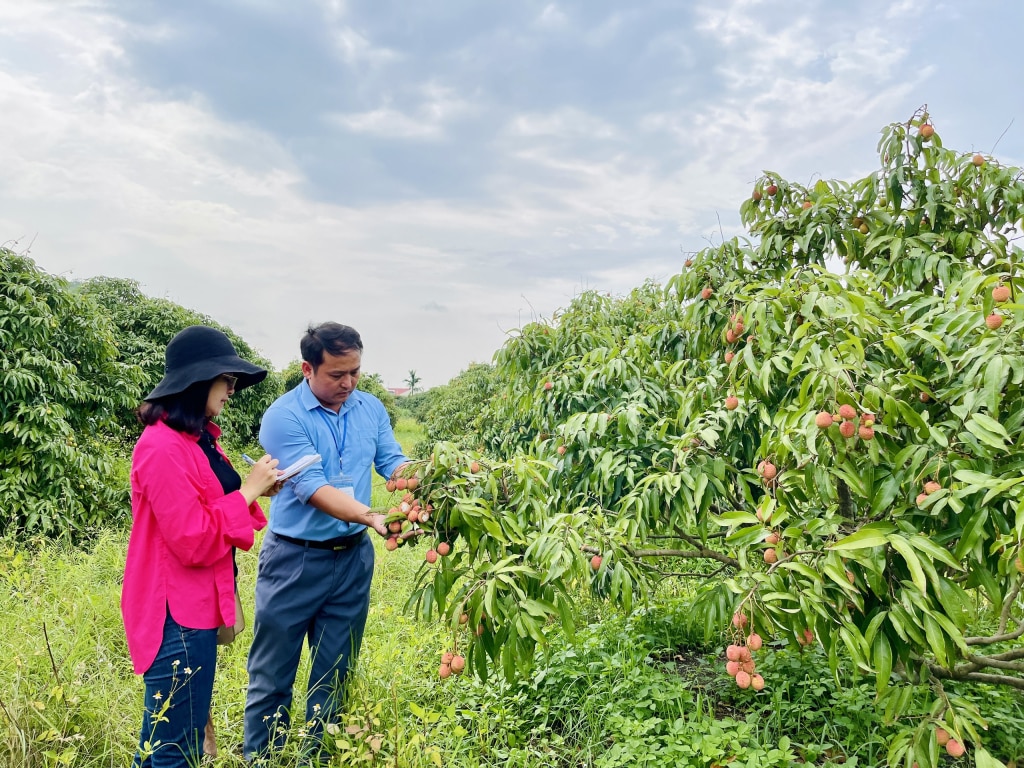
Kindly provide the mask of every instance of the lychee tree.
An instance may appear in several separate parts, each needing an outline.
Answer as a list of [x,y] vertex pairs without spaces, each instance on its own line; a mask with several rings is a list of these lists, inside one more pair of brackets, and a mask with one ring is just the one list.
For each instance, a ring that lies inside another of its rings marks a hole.
[[[261,382],[234,395],[229,406],[217,421],[224,431],[225,440],[236,445],[246,445],[256,441],[262,414],[283,390],[281,379],[266,360],[230,328],[219,324],[210,317],[164,298],[153,298],[142,293],[137,282],[122,278],[94,277],[77,286],[78,292],[98,303],[114,326],[116,344],[123,364],[141,367],[143,375],[142,395],[153,389],[164,375],[164,353],[167,344],[174,335],[185,327],[198,324],[213,326],[224,332],[242,357],[270,370],[270,374]],[[138,405],[136,400],[118,414],[127,445],[132,445],[142,429],[134,413]]]
[[[467,454],[446,443],[416,467],[434,516],[424,525],[435,538],[461,543],[426,569],[412,601],[425,615],[440,614],[456,631],[465,615],[464,652],[479,675],[496,663],[509,677],[527,671],[551,618],[572,631],[574,597],[582,584],[627,608],[650,595],[668,571],[698,580],[700,607],[709,629],[733,632],[735,649],[754,635],[823,645],[834,669],[845,662],[876,679],[879,711],[899,729],[888,751],[890,764],[935,765],[940,747],[954,756],[967,745],[978,765],[998,764],[982,746],[985,713],[950,689],[949,680],[1024,688],[1024,403],[1020,396],[1024,373],[1019,235],[1024,199],[1022,173],[985,156],[946,150],[924,111],[881,132],[879,170],[856,182],[822,181],[808,188],[766,172],[740,210],[753,239],[731,240],[688,256],[684,269],[663,287],[645,285],[621,300],[587,292],[551,323],[525,326],[496,356],[498,389],[486,406],[488,455],[473,474]],[[911,688],[926,686],[934,693],[931,712],[912,711]]]
[[126,518],[128,499],[128,477],[118,477],[113,447],[121,432],[117,415],[139,399],[143,375],[137,366],[120,360],[114,327],[96,302],[71,290],[66,280],[43,273],[28,256],[0,247],[0,534],[22,538],[36,535],[79,537],[103,525]]

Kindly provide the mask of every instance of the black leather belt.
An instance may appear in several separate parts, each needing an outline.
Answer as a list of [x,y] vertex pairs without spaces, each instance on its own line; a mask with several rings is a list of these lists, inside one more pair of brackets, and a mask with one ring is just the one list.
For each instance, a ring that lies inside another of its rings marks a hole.
[[288,543],[313,549],[317,549],[333,551],[342,551],[350,549],[358,545],[365,536],[365,530],[358,533],[326,540],[309,540],[292,537],[281,534],[275,532],[274,535],[279,539]]

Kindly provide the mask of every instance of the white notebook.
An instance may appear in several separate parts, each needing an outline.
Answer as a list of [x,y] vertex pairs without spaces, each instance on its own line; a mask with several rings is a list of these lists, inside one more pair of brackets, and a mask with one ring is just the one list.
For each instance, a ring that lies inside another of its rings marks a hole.
[[312,465],[321,461],[321,454],[310,454],[303,457],[287,467],[279,471],[278,480],[283,481],[291,478]]

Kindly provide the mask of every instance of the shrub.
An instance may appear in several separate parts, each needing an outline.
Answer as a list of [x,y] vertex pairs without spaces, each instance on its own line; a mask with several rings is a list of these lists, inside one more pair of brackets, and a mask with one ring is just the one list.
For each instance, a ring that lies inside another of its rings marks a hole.
[[124,424],[118,419],[138,401],[145,378],[140,367],[122,358],[115,342],[116,329],[93,299],[71,291],[66,281],[39,270],[31,259],[0,248],[0,467],[0,532],[23,536],[35,533],[81,535],[87,529],[123,516],[127,509],[127,486],[116,480],[113,444],[124,436]]

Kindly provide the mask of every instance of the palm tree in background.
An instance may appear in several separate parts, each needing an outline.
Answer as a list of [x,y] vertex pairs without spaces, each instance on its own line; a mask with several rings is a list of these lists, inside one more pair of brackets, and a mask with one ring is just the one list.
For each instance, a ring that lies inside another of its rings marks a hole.
[[410,370],[408,376],[404,381],[409,387],[410,394],[415,394],[418,389],[418,385],[421,379],[417,374],[415,370]]

